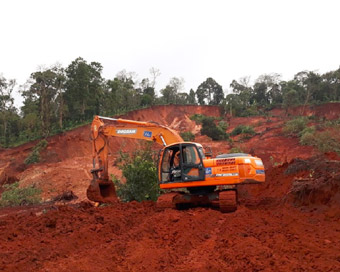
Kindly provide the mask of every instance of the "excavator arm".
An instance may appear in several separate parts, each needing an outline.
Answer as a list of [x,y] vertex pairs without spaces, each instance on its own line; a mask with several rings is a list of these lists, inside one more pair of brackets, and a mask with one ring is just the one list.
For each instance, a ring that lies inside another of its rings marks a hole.
[[87,190],[87,197],[91,200],[97,202],[116,202],[116,195],[113,183],[109,180],[108,167],[108,159],[109,143],[108,138],[112,136],[119,137],[148,140],[156,142],[161,145],[166,146],[173,143],[179,142],[183,142],[183,140],[177,132],[171,129],[153,122],[145,122],[122,119],[118,119],[99,116],[95,116],[91,125],[93,169],[91,171],[93,178],[89,187]]

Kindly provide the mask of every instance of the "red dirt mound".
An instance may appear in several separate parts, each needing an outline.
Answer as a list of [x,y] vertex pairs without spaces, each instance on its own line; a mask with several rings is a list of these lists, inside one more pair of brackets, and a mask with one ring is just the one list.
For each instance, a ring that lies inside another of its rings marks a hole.
[[117,204],[111,207],[95,208],[85,204],[74,206],[51,206],[19,213],[11,213],[0,216],[0,270],[7,271],[169,271],[299,271],[307,270],[320,271],[335,271],[340,269],[340,255],[338,249],[340,245],[340,230],[339,226],[340,214],[326,215],[311,211],[302,211],[289,207],[279,207],[266,204],[250,207],[241,206],[236,213],[222,214],[217,210],[198,208],[185,211],[169,210],[158,212],[153,203],[141,203]]

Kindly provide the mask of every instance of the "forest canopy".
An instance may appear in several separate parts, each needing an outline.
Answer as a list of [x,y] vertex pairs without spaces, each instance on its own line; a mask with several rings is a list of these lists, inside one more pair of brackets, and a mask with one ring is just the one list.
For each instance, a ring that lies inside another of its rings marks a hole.
[[[294,78],[288,81],[282,81],[279,74],[265,74],[256,79],[254,83],[250,84],[249,76],[233,81],[227,86],[228,91],[227,95],[223,90],[223,86],[210,77],[202,81],[196,90],[183,90],[183,79],[174,77],[170,79],[168,84],[159,90],[160,95],[156,95],[155,85],[160,71],[154,68],[150,69],[150,77],[137,81],[134,73],[129,73],[123,70],[117,74],[114,78],[106,79],[102,76],[103,66],[97,62],[88,62],[80,57],[64,68],[58,65],[32,72],[26,84],[22,86],[16,86],[16,80],[0,77],[0,146],[5,147],[16,145],[55,134],[92,120],[93,116],[97,114],[108,116],[123,113],[127,111],[155,105],[174,104],[187,105],[220,105],[225,112],[233,116],[250,116],[277,107],[287,108],[299,105],[306,105],[340,101],[340,69],[322,74],[311,71],[302,71],[295,74]],[[13,88],[18,88],[23,100],[23,105],[19,109],[14,106]]]

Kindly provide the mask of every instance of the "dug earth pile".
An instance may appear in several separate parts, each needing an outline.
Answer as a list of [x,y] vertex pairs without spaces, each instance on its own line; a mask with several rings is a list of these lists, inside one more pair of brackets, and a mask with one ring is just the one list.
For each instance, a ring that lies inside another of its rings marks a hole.
[[[22,162],[36,143],[30,143],[16,148],[0,151],[1,183],[10,183],[17,180],[23,186],[35,184],[43,189],[43,199],[49,200],[66,191],[72,191],[78,198],[70,203],[64,200],[33,206],[0,209],[0,271],[201,271],[340,271],[340,156],[334,152],[321,153],[313,147],[299,145],[298,139],[283,136],[282,127],[287,117],[286,111],[275,110],[270,117],[229,118],[229,132],[239,124],[253,124],[257,134],[249,139],[234,138],[234,142],[247,151],[264,159],[266,167],[266,183],[259,186],[255,185],[239,187],[240,206],[235,213],[225,214],[211,208],[195,208],[187,210],[158,210],[153,202],[118,203],[112,206],[96,207],[86,201],[85,192],[90,177],[88,173],[91,168],[91,154],[89,138],[89,125],[48,139],[49,145],[42,155],[42,162],[28,166]],[[212,142],[208,137],[199,135],[200,126],[190,119],[191,115],[198,113],[218,117],[220,113],[217,107],[160,106],[130,113],[122,117],[129,119],[153,121],[170,126],[178,131],[192,131],[196,137],[195,141],[212,147],[214,154],[227,153],[232,147],[227,141]],[[112,139],[110,143],[112,161],[119,150],[132,151],[137,144],[135,140]],[[306,114],[336,119],[340,118],[340,107],[332,107],[332,113],[326,111],[327,105],[307,109]],[[119,170],[112,164],[110,171],[119,175]]]

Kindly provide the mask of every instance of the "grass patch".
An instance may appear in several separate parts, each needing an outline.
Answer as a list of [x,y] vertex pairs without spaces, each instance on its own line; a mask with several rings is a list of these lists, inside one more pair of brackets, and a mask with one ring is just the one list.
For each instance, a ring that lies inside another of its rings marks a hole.
[[41,189],[31,186],[24,188],[19,188],[19,182],[15,182],[15,183],[8,185],[4,185],[5,191],[2,193],[0,201],[0,207],[12,206],[29,205],[36,204],[41,202]]
[[30,164],[37,163],[40,161],[40,151],[41,151],[47,147],[48,143],[45,139],[43,139],[35,146],[34,146],[32,151],[29,155],[25,160],[24,163],[28,165]]
[[235,127],[233,131],[232,131],[230,135],[232,136],[236,136],[241,134],[245,134],[249,136],[252,136],[256,134],[252,126],[238,125],[240,126]]
[[311,131],[303,134],[300,139],[300,144],[303,145],[313,146],[317,148],[320,152],[336,152],[340,154],[340,137],[336,134],[332,134],[332,133],[328,131],[319,132],[313,131],[315,132]]
[[283,133],[287,136],[300,136],[301,132],[307,127],[307,122],[308,120],[304,117],[298,117],[296,118],[286,122],[283,128]]

